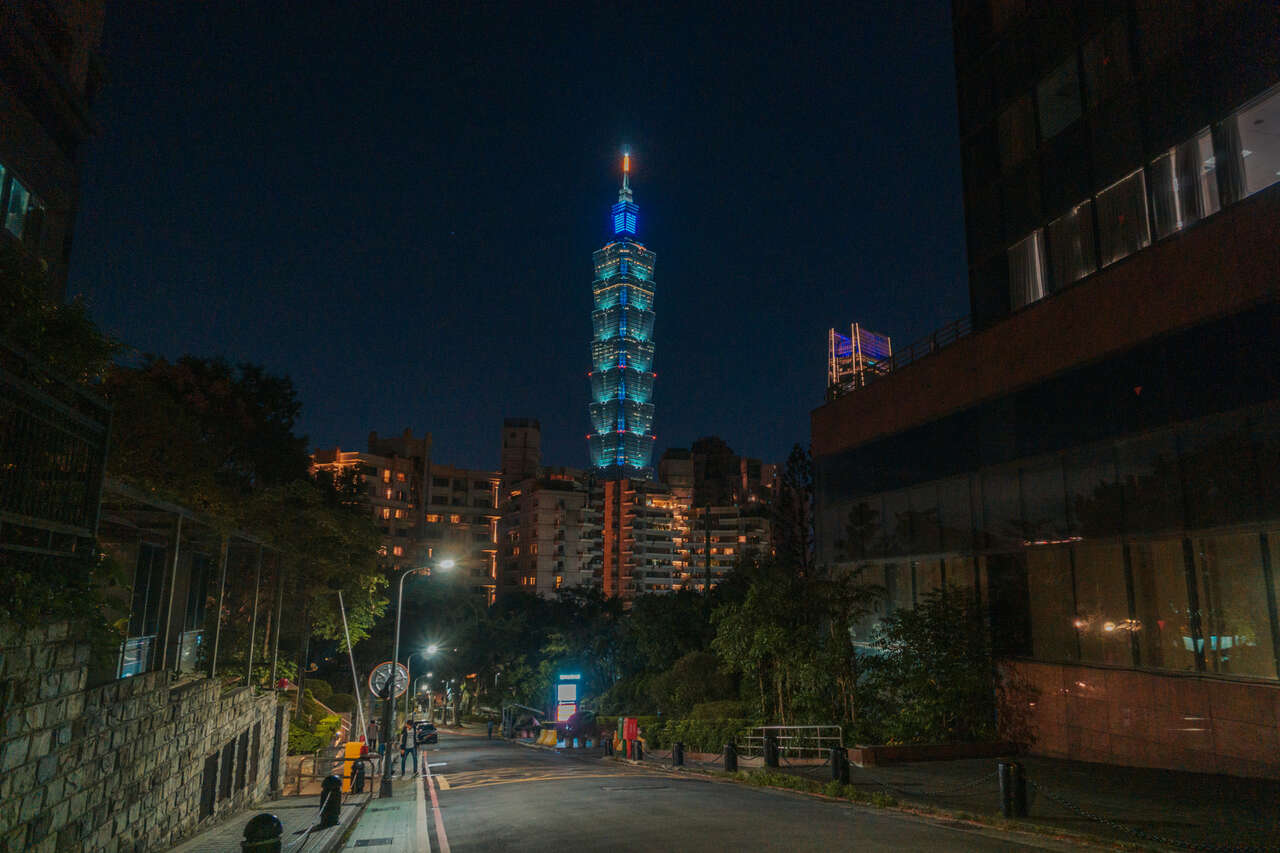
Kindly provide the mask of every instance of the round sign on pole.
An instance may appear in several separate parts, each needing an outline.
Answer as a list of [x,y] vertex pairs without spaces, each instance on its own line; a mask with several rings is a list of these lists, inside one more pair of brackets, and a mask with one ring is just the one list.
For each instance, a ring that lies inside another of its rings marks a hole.
[[376,666],[370,674],[368,682],[372,695],[376,698],[383,698],[383,691],[394,670],[394,683],[393,687],[394,697],[398,697],[404,694],[408,686],[409,674],[408,668],[404,664],[387,661]]

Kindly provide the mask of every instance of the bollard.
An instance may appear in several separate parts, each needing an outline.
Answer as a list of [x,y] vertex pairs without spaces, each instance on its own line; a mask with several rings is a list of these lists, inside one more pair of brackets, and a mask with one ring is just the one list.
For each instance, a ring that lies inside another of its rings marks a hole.
[[843,764],[842,747],[831,747],[830,752],[831,780],[835,782],[841,782]]
[[775,733],[771,732],[767,732],[765,736],[764,747],[764,763],[766,767],[775,768],[779,767],[779,759],[777,738]]
[[1026,782],[1023,768],[1018,762],[1001,758],[998,762],[998,771],[1002,816],[1007,817],[1027,817],[1027,810]]
[[342,780],[338,775],[334,774],[327,777],[322,781],[320,827],[330,827],[336,825],[339,821],[342,794],[341,790]]
[[724,746],[724,763],[726,772],[736,772],[738,769],[738,762],[736,748],[733,743],[726,743]]
[[840,747],[841,762],[840,775],[839,781],[843,784],[850,784],[850,763],[847,748]]
[[249,820],[244,829],[244,838],[241,843],[241,850],[253,853],[277,853],[282,850],[281,839],[283,831],[282,822],[272,813],[261,813]]
[[632,741],[632,745],[633,753],[632,758],[636,761],[643,761],[643,745],[639,739]]
[[614,746],[612,738],[606,738],[603,740],[604,750],[604,756],[614,756]]
[[355,793],[363,793],[366,782],[366,759],[363,757],[354,762],[353,777],[351,790]]
[[673,766],[684,766],[684,747],[683,743],[678,741],[673,743],[672,752],[672,762]]

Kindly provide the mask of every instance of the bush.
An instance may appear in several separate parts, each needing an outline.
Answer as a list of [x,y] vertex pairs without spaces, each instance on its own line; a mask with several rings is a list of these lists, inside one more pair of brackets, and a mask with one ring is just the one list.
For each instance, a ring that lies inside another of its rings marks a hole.
[[342,713],[348,713],[354,711],[356,706],[356,698],[350,694],[340,693],[333,693],[324,703],[333,710]]
[[329,745],[333,740],[334,734],[341,725],[341,719],[337,716],[326,716],[320,721],[315,730],[315,734],[320,743],[318,748]]
[[749,728],[749,721],[740,719],[701,720],[691,719],[669,721],[663,728],[662,735],[667,745],[679,740],[688,751],[720,753],[726,743],[735,742],[743,731]]
[[315,699],[320,702],[327,704],[329,697],[333,695],[333,688],[328,682],[320,679],[304,679],[303,684],[304,690],[310,690]]
[[682,715],[687,713],[694,705],[724,699],[735,693],[733,679],[722,672],[720,659],[710,652],[695,651],[687,654],[676,661],[670,669],[652,678],[649,684],[649,696],[660,710],[669,715]]
[[295,723],[291,723],[288,735],[288,753],[292,755],[313,753],[320,748],[321,740],[315,733]]

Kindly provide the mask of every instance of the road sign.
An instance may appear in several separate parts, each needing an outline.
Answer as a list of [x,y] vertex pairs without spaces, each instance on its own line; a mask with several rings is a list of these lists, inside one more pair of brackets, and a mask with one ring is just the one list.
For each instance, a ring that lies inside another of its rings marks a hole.
[[[373,696],[382,699],[387,680],[391,677],[393,662],[387,661],[376,666],[369,676],[369,686]],[[404,664],[394,663],[395,676],[394,687],[394,697],[398,697],[404,694],[408,686],[409,676],[408,668]]]

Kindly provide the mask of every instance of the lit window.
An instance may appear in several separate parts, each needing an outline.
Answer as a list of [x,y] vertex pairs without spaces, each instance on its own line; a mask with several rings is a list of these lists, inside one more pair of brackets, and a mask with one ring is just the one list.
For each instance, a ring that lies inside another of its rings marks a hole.
[[555,575],[555,588],[561,588],[563,581],[563,575]]
[[383,507],[381,511],[381,517],[384,519],[389,519],[391,516],[391,509]]
[[1147,212],[1144,171],[1138,169],[1097,194],[1097,207],[1101,261],[1104,267],[1140,250],[1150,244],[1150,233]]
[[402,546],[393,546],[393,556],[403,556],[404,550]]
[[439,523],[442,517],[438,514],[428,514],[424,517],[427,523]]
[[458,514],[450,514],[449,519],[450,523],[455,524],[461,523],[461,516]]
[[406,481],[406,476],[404,472],[397,472],[396,477],[397,481],[402,482]]
[[539,543],[535,542],[530,544],[529,550],[530,555],[538,555],[538,544]]
[[382,478],[384,483],[390,482],[390,477],[391,473],[390,469],[383,469],[382,474]]
[[389,488],[385,490],[385,499],[389,500],[392,499],[393,490]]
[[402,519],[404,516],[404,511],[401,509],[396,509],[394,516],[397,519]]
[[1037,301],[1045,296],[1045,262],[1042,230],[1037,229],[1021,241],[1008,249],[1008,254],[1011,307],[1015,310]]
[[1244,107],[1222,125],[1221,129],[1226,139],[1226,148],[1235,154],[1237,168],[1241,171],[1238,198],[1246,197],[1280,181],[1280,86],[1276,86]]
[[1170,149],[1150,164],[1152,203],[1156,236],[1161,239],[1217,211],[1220,205],[1211,132],[1206,128],[1191,139]]

